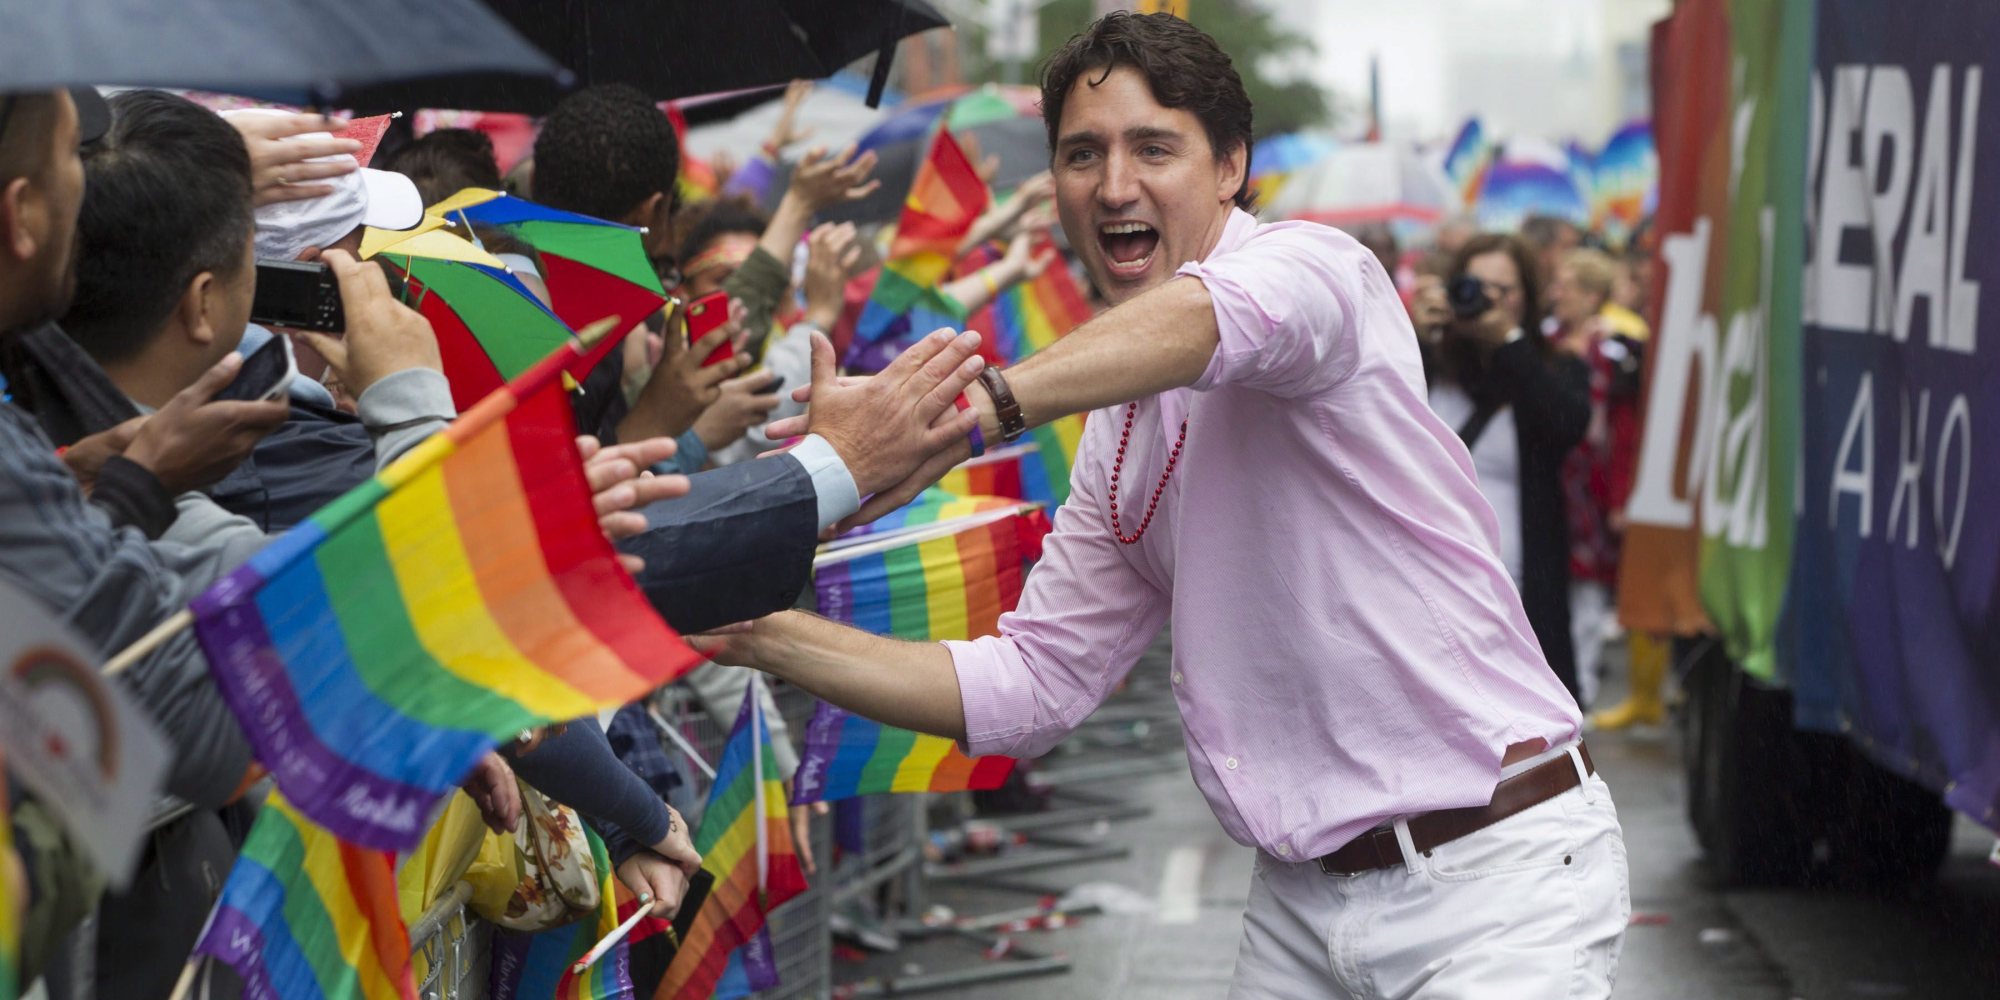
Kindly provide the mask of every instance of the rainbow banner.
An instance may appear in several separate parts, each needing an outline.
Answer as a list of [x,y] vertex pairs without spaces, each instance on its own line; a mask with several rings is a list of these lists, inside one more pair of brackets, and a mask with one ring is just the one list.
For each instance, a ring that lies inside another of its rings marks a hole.
[[640,697],[700,660],[657,615],[621,566],[598,524],[560,377],[569,349],[561,349],[401,459],[274,542],[193,602],[194,625],[217,682],[257,754],[300,812],[354,844],[394,851],[416,847],[435,805],[495,743],[526,728],[582,716]]
[[[990,495],[966,493],[947,485],[955,479],[963,480],[961,465],[937,485],[927,489],[907,505],[882,516],[872,523],[855,527],[828,546],[827,551],[836,551],[862,539],[875,539],[995,510],[1020,508],[1024,501],[1001,492]],[[1011,473],[982,474],[981,478],[993,475],[1002,486],[1012,474]]]
[[[994,507],[991,498],[932,498],[929,505],[903,509],[916,518],[984,505],[986,509],[941,519],[936,523],[823,553],[814,562],[819,614],[874,632],[915,640],[967,639],[999,632],[999,617],[1019,604],[1026,563],[1036,557],[1049,524],[1043,512],[1006,501]],[[1015,767],[1013,759],[1001,757],[969,758],[949,739],[885,726],[822,703],[808,724],[800,766],[794,777],[794,803],[831,801],[874,793],[979,790],[997,787]]]
[[303,815],[275,790],[258,815],[194,953],[228,963],[243,979],[245,1000],[303,1000],[307,998],[414,999],[407,934],[400,918],[391,854],[344,842]]
[[824,552],[815,559],[814,581],[818,614],[875,633],[919,641],[969,638],[997,633],[999,616],[1019,602],[1026,560],[1037,554],[1045,519],[1010,506],[937,523],[922,531],[900,533],[864,544]]
[[885,726],[821,701],[808,724],[800,764],[794,776],[793,805],[838,800],[879,793],[946,792],[997,789],[1014,769],[1016,759],[1002,756],[968,757],[949,739]]
[[769,912],[807,888],[792,839],[785,794],[760,706],[761,683],[753,679],[716,770],[716,776],[693,843],[703,857],[702,868],[715,876],[714,886],[693,921],[655,995],[660,1000],[708,1000],[729,968],[731,954],[741,949],[744,974],[752,990],[768,990],[779,984],[768,936],[759,936]]
[[851,369],[879,372],[912,341],[939,327],[961,328],[965,311],[942,293],[938,286],[949,275],[960,244],[990,202],[990,193],[948,129],[940,129],[925,161],[920,166],[901,213],[896,234],[858,320],[844,364]]

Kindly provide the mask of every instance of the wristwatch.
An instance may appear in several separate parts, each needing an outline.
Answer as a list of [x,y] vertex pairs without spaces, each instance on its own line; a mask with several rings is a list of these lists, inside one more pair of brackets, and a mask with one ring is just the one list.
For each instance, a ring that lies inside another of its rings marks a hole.
[[1003,442],[1011,443],[1018,439],[1028,428],[1019,405],[1000,370],[996,367],[988,366],[979,371],[979,380],[993,400]]

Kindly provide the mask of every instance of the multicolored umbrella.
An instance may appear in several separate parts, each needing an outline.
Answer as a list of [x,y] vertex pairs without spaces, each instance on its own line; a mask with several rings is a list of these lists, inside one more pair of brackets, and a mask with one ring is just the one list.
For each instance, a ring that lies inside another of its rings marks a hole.
[[[606,317],[617,317],[627,330],[663,308],[669,299],[646,252],[639,229],[547,207],[493,190],[472,188],[431,206],[426,215],[460,227],[485,226],[500,230],[531,246],[538,256],[554,314],[572,328],[579,329]],[[616,336],[597,346],[570,368],[579,379],[619,342]]]
[[533,365],[574,335],[501,261],[465,239],[444,230],[446,223],[433,217],[409,232],[366,231],[361,253],[364,258],[382,258],[405,273],[405,301],[427,318],[433,327],[455,403],[461,412]]

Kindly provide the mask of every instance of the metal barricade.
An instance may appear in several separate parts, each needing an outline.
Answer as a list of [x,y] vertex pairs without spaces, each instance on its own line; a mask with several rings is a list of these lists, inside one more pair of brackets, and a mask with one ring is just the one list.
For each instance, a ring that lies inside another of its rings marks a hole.
[[[803,1000],[828,997],[831,991],[831,943],[829,920],[832,902],[830,866],[833,850],[830,821],[816,817],[811,826],[813,855],[820,865],[820,874],[809,878],[809,888],[771,913],[768,924],[781,986],[755,995],[763,1000]],[[659,718],[687,741],[711,767],[719,760],[728,736],[728,726],[709,717],[693,694],[680,687],[669,687],[653,699]],[[686,785],[676,806],[698,827],[701,809],[713,783],[701,766],[685,759],[686,754],[670,740],[662,741],[666,752],[681,764]],[[773,683],[772,697],[792,733],[801,734],[816,702],[801,689]]]
[[491,925],[473,915],[467,906],[472,894],[471,886],[460,880],[408,928],[413,964],[422,974],[416,992],[419,1000],[483,1000],[488,994],[488,977],[491,961]]

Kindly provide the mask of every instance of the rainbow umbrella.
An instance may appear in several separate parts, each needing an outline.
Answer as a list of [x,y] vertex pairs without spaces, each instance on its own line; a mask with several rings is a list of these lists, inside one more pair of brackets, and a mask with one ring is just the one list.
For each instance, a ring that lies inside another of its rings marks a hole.
[[[587,216],[557,210],[492,190],[466,189],[428,209],[429,217],[461,226],[488,226],[513,236],[536,250],[554,314],[572,328],[579,329],[607,317],[617,316],[626,330],[665,307],[668,297],[642,243],[641,230]],[[570,372],[580,379],[618,343],[615,336],[604,341],[571,366]]]
[[418,310],[432,325],[455,403],[461,413],[572,338],[572,331],[533,294],[501,261],[464,239],[444,230],[443,221],[429,218],[414,230],[393,232],[369,229],[364,235],[362,257],[384,259],[405,274],[405,302]]

